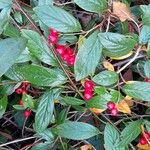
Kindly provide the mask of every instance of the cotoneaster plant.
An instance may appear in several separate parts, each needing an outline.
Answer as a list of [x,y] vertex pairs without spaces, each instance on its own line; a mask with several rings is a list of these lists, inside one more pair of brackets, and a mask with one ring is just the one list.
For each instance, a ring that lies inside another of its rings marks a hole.
[[104,150],[102,149],[111,150],[150,150],[150,144],[150,73],[150,0],[128,0],[29,0],[0,0],[0,149],[27,150],[25,149],[38,150]]

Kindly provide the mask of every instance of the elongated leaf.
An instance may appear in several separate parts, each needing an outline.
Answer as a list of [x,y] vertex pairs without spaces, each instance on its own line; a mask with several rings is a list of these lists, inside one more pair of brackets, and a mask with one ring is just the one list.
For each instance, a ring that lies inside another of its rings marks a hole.
[[39,6],[44,5],[52,5],[53,4],[53,0],[39,0],[38,3]]
[[144,66],[144,72],[147,78],[150,78],[150,60],[146,61],[146,62]]
[[5,96],[1,99],[0,100],[0,117],[1,119],[4,113],[5,113],[8,101],[6,96]]
[[99,62],[101,57],[102,47],[99,40],[98,39],[98,32],[94,32],[90,37],[88,37],[80,48],[78,52],[76,57],[75,68],[74,67],[75,72],[75,76],[77,81],[78,81],[88,76],[88,75],[92,75],[95,71],[96,67],[97,66]]
[[123,149],[118,148],[115,146],[117,142],[119,142],[120,135],[119,134],[119,133],[112,125],[108,124],[105,126],[104,134],[104,138],[105,144],[108,150],[124,150],[125,148],[124,149],[122,148]]
[[12,0],[0,0],[0,9],[6,8],[7,7],[11,7],[12,3]]
[[28,40],[27,47],[28,47],[30,52],[36,57],[40,60],[45,63],[53,66],[57,66],[57,63],[54,57],[50,51],[48,47],[44,42],[38,33],[34,31],[30,30],[24,30],[26,29],[22,30],[22,35]]
[[105,10],[107,9],[107,1],[105,0],[74,0],[74,1],[77,5],[85,10],[92,12],[101,13]]
[[103,86],[108,86],[112,85],[117,82],[119,78],[117,73],[112,71],[103,71],[101,72],[95,76],[94,76],[92,80],[96,83]]
[[135,81],[136,82],[126,84],[123,88],[123,90],[127,95],[132,97],[138,100],[149,101],[150,101],[150,83]]
[[130,122],[129,125],[127,125],[121,133],[120,138],[122,139],[117,145],[120,147],[128,145],[128,144],[138,137],[138,136],[141,132],[141,123],[143,122],[139,121],[132,121],[134,122]]
[[81,105],[85,103],[83,100],[78,99],[74,97],[64,97],[63,100],[66,104],[71,105]]
[[57,30],[57,31],[64,32],[79,32],[81,30],[81,26],[79,22],[79,21],[76,20],[73,16],[63,9],[60,8],[55,6],[48,6],[45,5],[41,6],[34,8],[34,10],[39,19],[45,24],[49,27],[51,27]]
[[69,123],[64,123],[60,125],[58,125],[55,129],[56,133],[60,136],[66,138],[76,140],[80,140],[87,139],[96,135],[99,134],[99,130],[95,127],[89,124],[81,122],[67,122]]
[[14,64],[16,60],[24,49],[25,49],[26,40],[25,40],[22,38],[8,38],[10,39],[0,40],[0,76],[1,76]]
[[40,99],[40,103],[39,103],[37,111],[35,117],[35,126],[34,126],[36,131],[39,132],[44,131],[51,121],[53,116],[54,102],[54,98],[55,100],[58,96],[60,91],[58,89],[54,89],[54,90],[49,91],[44,94]]
[[52,143],[50,142],[43,142],[45,143],[41,143],[37,144],[30,149],[32,150],[50,150],[50,147]]
[[123,35],[116,33],[106,32],[108,33],[99,33],[99,37],[100,41],[102,44],[104,48],[103,52],[106,56],[113,57],[119,57],[129,54],[133,49],[136,42],[131,37],[127,37]]
[[17,67],[16,68],[16,72],[21,76],[22,76],[23,79],[29,81],[29,82],[39,86],[57,86],[66,82],[66,78],[62,71],[58,69],[48,69],[41,66],[33,65],[23,65],[25,66]]

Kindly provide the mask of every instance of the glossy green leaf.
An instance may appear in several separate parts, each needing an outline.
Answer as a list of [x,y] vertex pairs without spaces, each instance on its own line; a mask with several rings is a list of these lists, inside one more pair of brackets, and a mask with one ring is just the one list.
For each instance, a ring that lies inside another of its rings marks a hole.
[[6,8],[7,7],[11,7],[12,3],[12,0],[0,0],[0,9]]
[[134,98],[138,100],[149,101],[150,101],[150,83],[145,82],[135,81],[136,82],[126,84],[123,88],[123,91],[129,96]]
[[1,40],[0,41],[0,76],[1,76],[14,64],[16,60],[24,49],[25,49],[26,42],[27,41],[22,38],[7,38],[9,39]]
[[131,122],[125,127],[121,133],[120,137],[121,139],[121,140],[117,145],[120,147],[128,145],[128,144],[138,137],[138,136],[141,132],[141,127],[142,121],[133,121]]
[[63,102],[64,102],[69,105],[81,105],[85,103],[85,101],[79,99],[74,97],[67,97],[69,96],[63,98]]
[[100,41],[102,44],[104,48],[103,52],[106,56],[113,57],[120,57],[126,55],[133,50],[133,49],[135,45],[136,41],[130,37],[125,36],[121,34],[108,32],[106,33],[99,33],[99,37]]
[[16,72],[21,76],[22,76],[23,79],[28,81],[33,84],[40,86],[57,86],[66,82],[66,78],[62,71],[59,69],[49,69],[41,66],[33,65],[23,65],[25,66],[21,66],[16,68]]
[[147,78],[150,78],[150,60],[146,61],[146,62],[144,66],[144,72]]
[[150,5],[141,5],[140,7],[142,11],[142,15],[143,13],[142,17],[142,21],[144,24],[145,25],[150,25],[150,17],[149,19],[150,13]]
[[34,10],[39,19],[45,24],[49,27],[51,27],[57,30],[57,31],[64,32],[79,32],[81,30],[81,26],[78,20],[77,20],[69,13],[63,9],[55,6],[48,6],[45,5],[41,6],[34,8]]
[[39,132],[44,131],[50,123],[52,121],[54,106],[54,101],[59,95],[60,91],[58,89],[54,89],[52,90],[51,90],[45,93],[40,99],[40,103],[39,103],[35,117],[35,122],[34,126],[36,131]]
[[53,143],[49,142],[43,142],[45,143],[41,143],[37,144],[30,149],[32,150],[50,150],[51,144]]
[[4,96],[4,97],[0,99],[0,117],[1,119],[6,110],[8,102],[8,100],[6,96]]
[[140,31],[139,42],[141,44],[146,44],[150,39],[150,25],[144,25],[142,28],[141,33]]
[[100,42],[98,38],[98,32],[94,32],[93,34],[88,37],[88,39],[86,39],[80,48],[78,52],[76,57],[75,68],[74,67],[76,81],[78,81],[88,76],[89,75],[95,74],[94,73],[96,68],[99,62],[101,57],[102,47]]
[[117,103],[121,100],[123,100],[123,97],[121,93],[119,92],[121,91],[113,90],[113,88],[110,92],[111,97],[112,95],[112,100],[110,100],[116,103]]
[[27,30],[23,29],[22,32],[21,32],[24,37],[28,40],[27,47],[28,47],[30,52],[37,58],[43,62],[50,65],[55,66],[57,66],[58,65],[55,59],[47,45],[45,44],[40,35],[36,32],[31,30]]
[[107,9],[107,1],[105,0],[74,0],[75,3],[80,7],[85,10],[92,12],[101,13]]
[[55,128],[55,132],[60,136],[68,139],[79,140],[87,139],[94,136],[99,134],[99,130],[95,127],[89,124],[81,122],[66,122],[68,123],[64,123],[60,125],[59,125]]
[[89,101],[87,101],[87,107],[90,108],[107,109],[105,108],[107,108],[107,104],[110,100],[111,101],[112,96],[108,93],[103,93],[105,94],[101,94],[97,96],[96,96]]
[[44,5],[53,5],[53,0],[39,0],[38,3],[39,6]]
[[118,74],[116,72],[110,71],[103,71],[98,74],[94,76],[92,80],[96,83],[103,86],[109,86],[115,84],[119,79]]

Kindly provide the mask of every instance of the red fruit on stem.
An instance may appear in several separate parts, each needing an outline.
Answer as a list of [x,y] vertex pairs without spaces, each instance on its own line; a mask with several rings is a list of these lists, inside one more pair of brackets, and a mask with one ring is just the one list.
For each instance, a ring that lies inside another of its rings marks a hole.
[[21,93],[22,95],[22,88],[19,88],[15,90],[16,93],[20,95]]
[[27,109],[28,110],[25,110],[23,114],[25,118],[27,118],[31,115],[31,111]]
[[144,82],[149,82],[150,84],[150,78],[146,78],[145,77]]
[[94,87],[94,83],[90,80],[86,80],[84,83],[84,88],[87,89],[91,89],[91,91]]
[[110,110],[114,109],[116,105],[115,104],[115,103],[110,101],[110,102],[107,103],[107,109]]
[[69,47],[68,46],[67,51],[68,55],[70,56],[74,55],[74,54],[73,50]]
[[58,41],[58,35],[54,34],[50,34],[48,37],[50,44],[56,44]]
[[61,55],[65,54],[66,52],[66,47],[63,45],[61,45],[57,44],[56,47],[56,52]]
[[19,105],[22,106],[23,104],[23,102],[21,98],[19,101]]
[[22,89],[22,94],[27,94],[27,90],[26,89]]
[[62,54],[61,57],[64,61],[66,61],[70,58],[69,57],[68,53],[64,53],[66,54]]
[[54,30],[56,29],[50,28],[49,31],[50,34],[54,34],[58,35],[58,31]]
[[73,55],[69,57],[67,61],[67,64],[71,66],[74,66],[75,61],[76,57],[77,56]]
[[85,90],[84,93],[84,100],[88,100],[87,101],[92,99],[93,95],[92,91],[88,90]]
[[139,141],[140,144],[143,145],[148,144],[148,143],[145,137],[141,136],[141,137]]
[[150,139],[150,133],[146,131],[144,131],[143,137],[147,137],[145,138]]
[[24,87],[26,87],[30,85],[31,84],[27,81],[23,81],[22,83]]
[[113,116],[117,116],[118,112],[117,108],[115,108],[111,110],[111,115]]

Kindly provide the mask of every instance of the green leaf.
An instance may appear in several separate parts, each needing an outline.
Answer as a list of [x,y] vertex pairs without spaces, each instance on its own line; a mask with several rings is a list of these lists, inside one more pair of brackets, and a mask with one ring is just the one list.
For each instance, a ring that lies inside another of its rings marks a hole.
[[108,150],[118,150],[115,146],[116,142],[118,142],[120,136],[119,133],[112,125],[108,124],[105,126],[104,134],[104,138],[105,146],[106,146]]
[[123,88],[123,91],[129,96],[134,98],[138,100],[149,101],[150,101],[150,83],[142,82],[138,81],[134,81],[136,82],[126,84]]
[[68,139],[79,140],[87,139],[94,136],[99,134],[99,130],[95,127],[89,124],[81,122],[66,122],[68,123],[64,123],[60,125],[59,125],[55,128],[55,132],[60,136]]
[[104,93],[102,94],[101,94],[97,96],[96,96],[89,101],[87,101],[87,107],[90,108],[91,108],[106,109],[107,107],[107,103],[112,100],[110,99],[112,98],[110,94],[108,93]]
[[13,109],[14,108],[17,110],[24,110],[26,109],[22,106],[18,105],[13,105]]
[[110,71],[103,71],[98,74],[94,76],[92,80],[96,83],[103,86],[109,86],[115,84],[119,79],[118,74],[116,72]]
[[112,97],[111,101],[115,102],[116,103],[117,103],[121,100],[123,100],[123,96],[122,95],[119,91],[111,89],[110,94]]
[[141,5],[140,7],[142,11],[142,15],[143,13],[142,17],[142,21],[144,25],[150,25],[150,17],[149,19],[150,13],[150,5]]
[[33,65],[23,65],[25,66],[20,66],[19,68],[19,65],[16,69],[16,72],[21,76],[22,76],[23,79],[28,81],[33,84],[40,86],[53,86],[53,87],[57,86],[66,82],[66,78],[62,71],[59,69],[49,69],[41,66]]
[[146,61],[146,62],[144,66],[144,72],[147,78],[150,78],[150,60]]
[[54,101],[58,96],[60,92],[58,89],[53,89],[53,90],[46,92],[40,99],[40,103],[39,103],[37,111],[35,117],[35,127],[34,125],[36,132],[40,132],[45,130],[50,123],[52,119],[53,115],[54,105]]
[[51,144],[53,143],[49,142],[43,142],[45,143],[41,143],[37,144],[30,149],[32,150],[50,150]]
[[81,30],[81,26],[78,20],[76,20],[73,16],[63,9],[55,6],[48,6],[45,5],[41,6],[34,8],[34,10],[39,19],[45,24],[49,27],[51,27],[57,30],[57,31],[64,32],[79,32]]
[[146,120],[144,120],[144,124],[146,128],[147,131],[150,132],[150,121]]
[[74,67],[76,81],[78,81],[88,76],[89,75],[94,74],[96,68],[99,62],[101,57],[102,47],[100,42],[97,36],[98,36],[98,32],[94,32],[93,34],[88,37],[88,39],[86,39],[80,48],[78,52],[76,57],[75,68]]
[[12,0],[0,0],[0,9],[6,8],[7,7],[11,7],[12,3]]
[[38,3],[39,6],[44,5],[53,5],[53,0],[39,0]]
[[77,5],[83,9],[91,12],[95,12],[99,14],[100,13],[101,13],[107,9],[107,1],[105,0],[74,0],[74,1]]
[[100,41],[102,44],[104,48],[103,52],[106,56],[113,57],[120,57],[126,55],[133,50],[133,49],[135,45],[136,41],[134,40],[130,37],[129,37],[116,33],[106,32],[108,33],[99,33],[99,37]]
[[16,60],[19,56],[21,53],[25,48],[26,41],[22,38],[7,38],[9,39],[1,40],[0,41],[0,76],[1,76],[14,64]]
[[6,96],[5,96],[1,99],[0,100],[0,117],[1,119],[6,110],[8,102],[8,100]]
[[141,33],[140,31],[139,42],[141,44],[146,44],[150,39],[150,25],[144,25],[142,28]]
[[28,41],[27,46],[29,49],[29,50],[34,56],[40,60],[45,63],[53,66],[57,66],[58,65],[54,57],[50,51],[50,50],[46,44],[45,44],[40,35],[36,32],[31,30],[27,30],[23,29],[21,33],[22,33],[22,34]]
[[126,146],[127,145],[135,139],[136,139],[141,132],[141,125],[142,121],[133,121],[131,122],[125,127],[121,133],[120,137],[121,139],[121,140],[117,145],[120,147]]
[[56,120],[56,124],[58,125],[64,123],[67,117],[68,111],[68,109],[62,109],[64,110],[59,111],[61,110],[57,110],[60,112],[57,117]]
[[66,104],[71,105],[75,105],[73,106],[85,104],[85,102],[84,101],[74,97],[70,97],[66,96],[68,97],[64,97],[63,100]]

